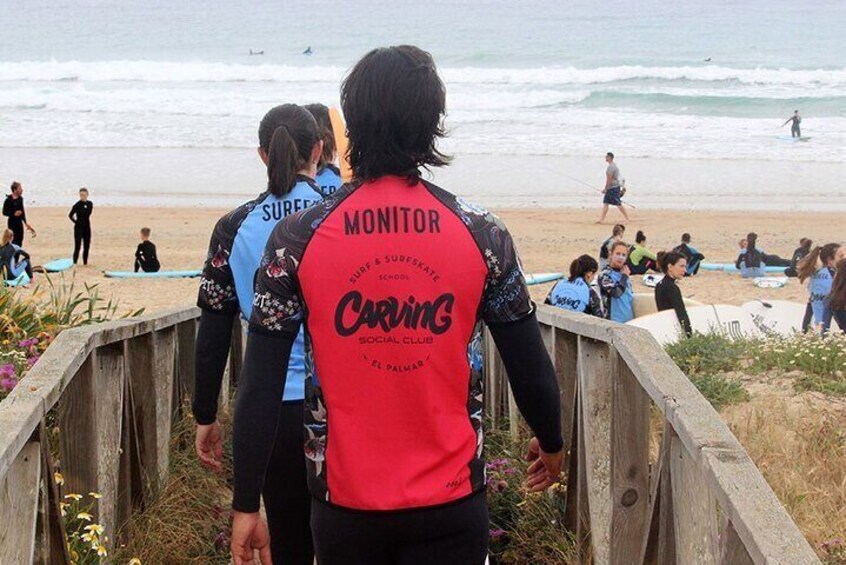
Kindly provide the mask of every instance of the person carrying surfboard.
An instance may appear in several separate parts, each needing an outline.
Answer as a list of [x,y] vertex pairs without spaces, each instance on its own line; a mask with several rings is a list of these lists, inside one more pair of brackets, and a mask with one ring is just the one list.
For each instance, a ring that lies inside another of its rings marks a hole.
[[658,253],[658,264],[661,271],[665,276],[657,284],[655,288],[655,300],[658,311],[674,310],[684,333],[686,337],[692,336],[692,327],[681,292],[676,282],[686,276],[687,268],[687,260],[685,256],[675,251]]
[[[832,312],[829,300],[837,261],[843,254],[839,243],[829,243],[822,246],[815,247],[798,265],[798,277],[801,284],[808,280],[809,299],[807,308],[812,312],[814,326],[820,329],[823,334],[827,333],[831,322]],[[807,332],[807,327],[802,329]]]
[[582,255],[571,262],[569,270],[569,278],[558,281],[552,289],[545,300],[545,304],[548,304],[571,311],[584,313],[603,318],[602,301],[596,290],[591,287],[591,283],[598,270],[597,260],[588,255]]
[[322,203],[286,218],[271,233],[256,279],[249,335],[234,417],[234,475],[232,551],[236,565],[253,561],[254,548],[264,548],[267,534],[258,511],[261,486],[290,480],[266,470],[279,420],[278,396],[285,387],[291,349],[302,327],[306,333],[306,353],[305,452],[309,487],[313,497],[311,522],[318,563],[322,565],[483,565],[488,552],[489,522],[485,492],[483,328],[486,323],[499,349],[518,406],[536,437],[529,442],[527,490],[539,493],[558,481],[563,461],[560,396],[555,372],[544,344],[513,241],[504,224],[491,213],[421,179],[421,168],[445,166],[449,159],[436,148],[444,134],[446,92],[430,54],[408,45],[372,50],[355,65],[342,85],[341,100],[349,138],[350,162],[355,178]]
[[801,138],[801,131],[800,126],[802,119],[799,114],[799,110],[797,109],[792,116],[787,119],[783,124],[782,127],[792,122],[791,129],[791,138]]
[[607,215],[610,206],[615,206],[622,214],[628,222],[630,219],[622,203],[622,198],[624,191],[621,187],[620,171],[614,160],[614,153],[608,152],[605,159],[607,164],[605,185],[602,191],[603,196],[603,205],[601,214],[597,224],[603,223]]
[[337,156],[336,144],[328,107],[318,102],[304,106],[311,113],[317,122],[323,144],[323,151],[314,180],[319,186],[324,197],[332,194],[340,187],[342,183],[340,170],[336,164]]
[[[314,178],[324,150],[324,134],[311,112],[296,104],[284,104],[273,108],[265,114],[258,128],[258,155],[267,168],[267,189],[258,196],[224,215],[213,230],[198,293],[198,306],[202,309],[196,345],[195,391],[192,406],[197,423],[196,452],[202,463],[215,470],[221,469],[223,447],[220,427],[217,421],[217,407],[233,329],[239,318],[249,319],[255,304],[253,283],[270,233],[282,219],[323,202],[324,196]],[[269,548],[274,563],[310,565],[314,558],[310,520],[311,499],[307,485],[302,429],[306,356],[304,338],[301,332],[293,339],[288,367],[279,372],[272,368],[273,376],[287,384],[268,399],[273,406],[274,422],[268,438],[270,449],[261,463],[270,479],[257,485],[263,498],[269,525]],[[264,268],[276,269],[281,256],[273,258]]]
[[633,305],[634,295],[630,275],[630,270],[627,264],[628,254],[628,245],[621,241],[613,244],[610,253],[610,260],[608,265],[600,274],[598,282],[601,296],[603,300],[605,318],[624,324],[634,318]]

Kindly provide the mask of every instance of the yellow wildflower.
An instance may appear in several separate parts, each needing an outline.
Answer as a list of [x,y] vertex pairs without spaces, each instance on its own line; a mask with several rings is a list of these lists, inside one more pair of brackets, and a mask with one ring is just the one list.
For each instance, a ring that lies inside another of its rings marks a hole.
[[107,551],[105,547],[106,546],[100,545],[95,549],[97,549],[97,553],[99,557],[106,557],[107,555]]
[[96,492],[89,492],[88,495],[93,498],[96,499],[101,499],[102,497],[102,495],[100,493]]
[[98,542],[97,535],[91,532],[86,533],[81,535],[81,538],[84,542],[93,544],[92,545],[95,549]]
[[62,502],[60,502],[60,508],[61,514],[63,517],[66,516],[66,509],[69,505],[69,504]]
[[57,471],[58,472],[54,472],[54,480],[56,484],[60,486],[64,485],[64,479],[62,474],[61,473]]
[[142,565],[142,563],[140,559],[136,557],[133,557],[128,563],[128,565]]
[[97,535],[102,535],[104,532],[104,528],[102,525],[98,524],[94,523],[96,524],[92,524],[85,526],[84,530],[88,531]]
[[65,499],[71,499],[75,501],[78,501],[82,499],[82,496],[78,494],[74,493],[70,493],[64,496]]
[[84,520],[90,522],[93,520],[93,516],[90,514],[86,512],[81,512],[77,514],[77,519]]

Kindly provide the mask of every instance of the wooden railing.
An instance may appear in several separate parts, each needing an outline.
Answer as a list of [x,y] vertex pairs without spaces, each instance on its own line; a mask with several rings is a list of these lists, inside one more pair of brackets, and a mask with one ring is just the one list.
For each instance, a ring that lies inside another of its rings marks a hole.
[[[193,386],[194,350],[198,309],[188,308],[157,315],[65,330],[55,339],[35,366],[0,405],[0,564],[69,563],[64,536],[64,525],[59,506],[59,492],[53,478],[55,452],[60,453],[58,463],[65,482],[65,492],[87,493],[95,490],[103,496],[97,501],[97,517],[112,539],[135,510],[142,508],[153,487],[167,476],[172,422]],[[235,344],[227,377],[240,366],[240,347]]]
[[[543,305],[537,313],[545,343],[553,360],[561,389],[563,434],[569,455],[565,525],[574,535],[584,553],[597,564],[770,564],[794,565],[821,562],[747,454],[721,418],[647,331]],[[486,408],[493,421],[509,419],[513,433],[518,429],[519,418],[504,370],[491,339],[487,340]],[[663,421],[660,452],[656,461],[650,462],[651,405],[656,407]]]
[[[575,534],[587,558],[598,564],[665,563],[691,564],[706,563],[819,563],[818,559],[726,424],[646,331],[542,306],[538,314],[544,339],[554,361],[561,388],[563,433],[569,456],[566,527]],[[59,463],[69,491],[102,493],[95,511],[109,532],[116,532],[146,500],[152,488],[167,476],[172,422],[192,387],[197,311],[196,307],[140,318],[63,331],[16,389],[0,405],[0,564],[68,563],[57,489],[52,477],[54,462],[48,444],[58,439]],[[492,420],[509,419],[516,431],[519,417],[508,389],[508,382],[492,341],[487,341],[486,407]],[[662,415],[662,442],[658,459],[650,465],[650,405]],[[240,327],[234,333],[228,374],[234,378],[241,367],[242,349]]]

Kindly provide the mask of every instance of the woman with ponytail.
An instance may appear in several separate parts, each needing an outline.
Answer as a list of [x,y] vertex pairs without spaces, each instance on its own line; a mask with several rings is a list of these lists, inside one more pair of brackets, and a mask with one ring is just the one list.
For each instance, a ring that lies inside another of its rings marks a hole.
[[580,312],[599,317],[604,317],[600,298],[596,291],[590,285],[598,270],[597,260],[588,255],[582,255],[571,263],[569,271],[570,275],[568,279],[561,280],[553,287],[546,299],[545,303],[575,312]]
[[677,285],[677,281],[685,277],[687,266],[687,259],[683,254],[673,251],[666,253],[662,252],[658,254],[658,266],[665,276],[655,287],[655,297],[657,309],[661,311],[673,309],[684,332],[685,336],[689,337],[692,333],[691,325],[681,292]]
[[632,275],[638,274],[639,275],[644,274],[649,270],[658,271],[657,260],[657,255],[653,252],[646,248],[646,237],[643,231],[638,231],[636,234],[635,244],[630,250],[628,264]]
[[[317,122],[305,108],[292,104],[285,104],[271,109],[260,122],[258,154],[267,169],[268,187],[259,196],[223,216],[214,228],[200,285],[198,305],[202,310],[196,345],[196,363],[193,410],[197,424],[196,451],[201,461],[210,468],[220,470],[222,465],[223,443],[217,419],[217,407],[234,324],[239,315],[248,320],[254,304],[253,282],[269,235],[278,222],[289,215],[322,202],[323,196],[314,179],[323,151],[323,143]],[[305,363],[303,337],[301,332],[295,339],[286,373],[286,385],[278,398],[279,425],[275,434],[275,444],[267,462],[267,476],[286,477],[284,481],[269,481],[262,490],[269,525],[270,545],[263,550],[270,553],[274,563],[311,565],[313,561],[312,537],[309,525],[311,499],[307,489],[302,428]]]
[[336,164],[338,158],[337,151],[337,146],[327,106],[317,103],[304,106],[312,114],[317,122],[323,144],[323,151],[315,179],[325,196],[332,194],[342,185],[340,170]]
[[[829,296],[831,292],[834,275],[834,266],[841,255],[840,251],[841,247],[839,243],[829,243],[823,246],[817,246],[797,265],[798,277],[801,283],[808,281],[809,300],[807,309],[812,313],[814,326],[820,328],[823,334],[827,333],[832,317],[832,311],[829,302]],[[803,327],[803,331],[807,331],[808,327]]]

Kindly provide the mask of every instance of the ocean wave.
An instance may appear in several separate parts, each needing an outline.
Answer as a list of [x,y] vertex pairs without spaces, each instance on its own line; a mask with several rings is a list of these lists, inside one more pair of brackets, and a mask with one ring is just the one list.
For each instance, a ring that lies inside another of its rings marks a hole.
[[[846,86],[846,68],[828,69],[737,68],[714,65],[684,66],[645,66],[632,65],[589,68],[561,67],[505,68],[455,67],[440,68],[446,82],[455,84],[532,85],[558,86],[573,85],[590,85],[637,81],[689,81],[709,83],[731,83],[743,85],[775,85],[813,88]],[[346,70],[343,66],[301,66],[274,64],[241,64],[197,61],[192,62],[142,61],[46,61],[0,62],[0,81],[141,82],[340,82]]]

